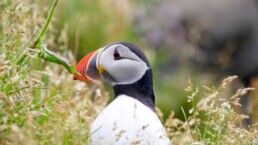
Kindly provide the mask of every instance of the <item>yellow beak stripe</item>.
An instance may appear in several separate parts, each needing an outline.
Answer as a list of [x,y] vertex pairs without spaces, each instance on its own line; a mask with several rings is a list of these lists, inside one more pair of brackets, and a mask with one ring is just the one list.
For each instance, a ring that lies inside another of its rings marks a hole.
[[105,72],[105,68],[101,65],[97,65],[99,66],[97,68],[99,73],[101,74]]

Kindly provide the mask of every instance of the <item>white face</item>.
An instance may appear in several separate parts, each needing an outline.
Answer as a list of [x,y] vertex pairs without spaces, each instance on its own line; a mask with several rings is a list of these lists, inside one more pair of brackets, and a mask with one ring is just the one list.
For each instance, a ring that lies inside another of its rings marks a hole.
[[127,47],[121,44],[115,44],[101,50],[98,55],[96,65],[97,63],[97,67],[99,70],[104,69],[105,71],[99,74],[104,81],[110,82],[112,85],[121,84],[131,84],[138,81],[138,80],[142,78],[145,73],[149,68],[146,63]]

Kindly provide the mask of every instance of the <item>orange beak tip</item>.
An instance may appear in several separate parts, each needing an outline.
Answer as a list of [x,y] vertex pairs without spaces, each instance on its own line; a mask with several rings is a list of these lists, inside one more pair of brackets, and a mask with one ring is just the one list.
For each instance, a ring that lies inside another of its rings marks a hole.
[[91,79],[90,81],[88,78],[81,75],[76,74],[74,75],[73,76],[73,80],[77,80],[82,81],[87,83],[91,83]]

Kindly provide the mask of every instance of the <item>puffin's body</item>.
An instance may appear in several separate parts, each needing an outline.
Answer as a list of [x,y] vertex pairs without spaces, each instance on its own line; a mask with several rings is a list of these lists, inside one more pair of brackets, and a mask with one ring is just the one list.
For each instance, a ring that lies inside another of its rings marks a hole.
[[142,145],[169,145],[170,142],[166,135],[165,131],[160,121],[154,112],[139,101],[128,96],[124,95],[120,95],[107,106],[100,114],[93,123],[91,129],[91,133],[90,139],[91,145],[129,145],[133,144]]
[[90,81],[101,79],[109,83],[113,86],[114,96],[115,94],[114,100],[100,113],[91,126],[90,135],[90,145],[171,145],[170,141],[166,135],[165,129],[154,111],[155,109],[155,97],[153,92],[152,79],[152,72],[148,60],[139,48],[131,43],[121,42],[109,45],[92,53],[91,53],[81,60],[77,66],[77,70],[81,75],[75,75],[75,79]]

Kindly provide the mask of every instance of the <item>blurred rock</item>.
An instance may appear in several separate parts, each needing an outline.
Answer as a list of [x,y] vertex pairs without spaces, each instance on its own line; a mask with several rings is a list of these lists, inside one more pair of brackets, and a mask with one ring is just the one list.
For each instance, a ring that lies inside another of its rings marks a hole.
[[[153,49],[166,51],[172,59],[167,60],[181,62],[187,59],[189,63],[198,69],[212,70],[219,74],[238,75],[243,84],[247,87],[250,87],[251,80],[258,75],[258,9],[257,0],[226,0],[228,1],[220,0],[168,0],[164,1],[158,2],[149,7],[143,7],[136,13],[135,20],[136,29],[137,33],[141,35]],[[246,109],[248,105],[246,96],[242,101],[243,111],[248,114]],[[180,63],[166,63],[169,64],[173,64],[180,65]]]

